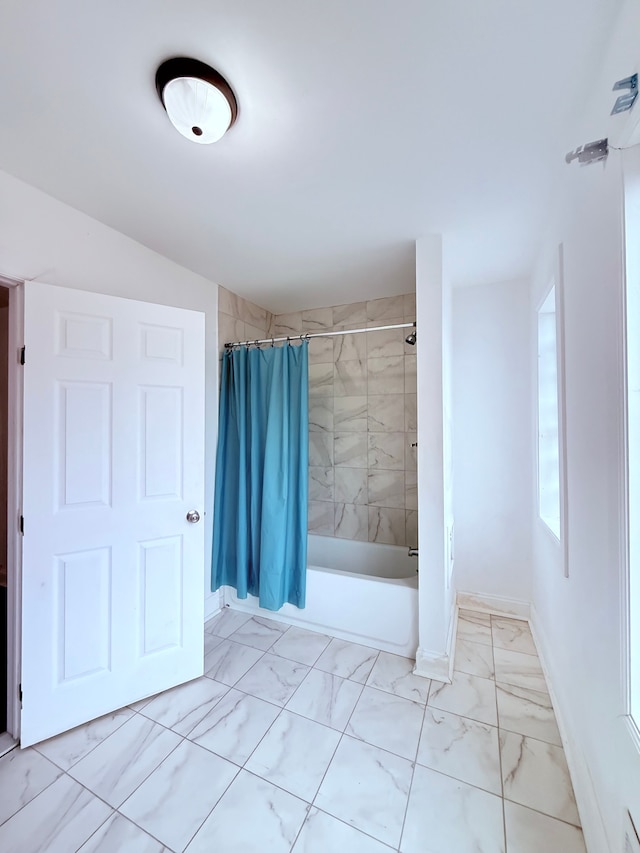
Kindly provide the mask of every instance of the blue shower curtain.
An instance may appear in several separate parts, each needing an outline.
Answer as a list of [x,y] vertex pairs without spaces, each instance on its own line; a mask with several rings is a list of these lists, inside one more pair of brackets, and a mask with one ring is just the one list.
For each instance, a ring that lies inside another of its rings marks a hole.
[[297,346],[271,347],[264,349],[242,347],[225,353],[223,358],[216,471],[212,570],[212,591],[225,584],[234,587],[239,598],[246,598],[248,593],[258,597],[261,607],[275,611],[287,602],[302,608],[305,603],[307,545],[308,440],[308,343],[304,342]]

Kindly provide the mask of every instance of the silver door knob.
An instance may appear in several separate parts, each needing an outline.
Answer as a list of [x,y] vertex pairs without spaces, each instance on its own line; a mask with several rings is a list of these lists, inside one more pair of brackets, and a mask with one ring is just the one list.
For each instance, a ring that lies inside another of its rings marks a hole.
[[186,515],[186,520],[191,523],[198,523],[200,519],[200,513],[196,510],[190,510]]

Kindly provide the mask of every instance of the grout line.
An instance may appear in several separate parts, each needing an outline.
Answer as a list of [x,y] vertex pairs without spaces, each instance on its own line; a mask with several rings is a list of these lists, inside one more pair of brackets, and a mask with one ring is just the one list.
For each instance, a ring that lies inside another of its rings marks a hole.
[[398,845],[399,850],[401,847],[406,825],[406,821],[412,792],[416,766],[418,765],[418,757],[420,744],[422,739],[422,735],[424,728],[427,707],[426,704],[423,710],[422,721],[416,748],[416,753],[415,758],[412,764],[411,777],[402,822]]
[[501,797],[504,847],[507,852],[507,836],[506,817],[504,788],[504,781],[502,757],[501,728],[500,730],[500,717],[497,696],[497,682],[495,682],[496,674],[495,651],[495,646],[493,628],[493,623],[491,620],[491,635],[492,641],[491,650],[491,654],[493,662],[495,688],[494,693],[497,727],[498,753],[498,762]]
[[[0,822],[0,827],[5,825],[45,791],[49,788],[64,775],[67,775],[63,770],[60,775],[55,778],[41,789],[40,791],[23,804],[14,812]],[[53,765],[58,769],[61,770],[57,765]],[[31,749],[32,747],[26,748]]]
[[114,810],[109,814],[105,819],[82,843],[78,849],[82,849],[83,846],[87,844],[90,840],[92,838],[98,833],[100,829],[105,826],[107,822],[111,820],[118,812]]
[[[97,719],[102,719],[106,716],[112,716],[124,710],[128,710],[132,712],[130,716],[125,717],[119,725],[99,741],[88,751],[66,768],[61,766],[53,759],[48,756],[38,748],[42,744],[35,744],[32,748],[36,750],[38,754],[45,758],[65,773],[93,752],[98,746],[121,728],[128,720],[132,719],[134,714],[139,713],[128,706],[124,706],[124,708],[118,709]],[[93,720],[74,728],[79,728],[89,726],[94,721]],[[47,743],[48,741],[68,733],[63,731],[61,734],[40,743]]]
[[[237,771],[217,800],[188,841],[181,850],[186,850],[211,816],[242,771],[243,767],[236,765]],[[211,750],[207,750],[213,755],[227,761],[231,764],[235,763],[228,760],[230,759],[225,759],[221,756]],[[200,748],[206,749],[204,746]],[[166,846],[164,842],[162,842]]]

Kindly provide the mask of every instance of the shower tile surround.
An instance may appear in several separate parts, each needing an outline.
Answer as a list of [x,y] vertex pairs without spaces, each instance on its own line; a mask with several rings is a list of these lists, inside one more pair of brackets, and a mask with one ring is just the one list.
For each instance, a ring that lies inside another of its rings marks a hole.
[[28,749],[15,749],[0,759],[0,850],[34,853],[38,851],[158,851],[259,851],[263,853],[391,853],[424,853],[428,851],[505,853],[586,853],[567,765],[545,680],[532,689],[520,682],[539,667],[535,645],[526,622],[461,611],[459,623],[466,627],[455,656],[453,684],[445,685],[413,675],[413,660],[224,608],[205,627],[205,676],[149,698]]
[[[309,340],[309,532],[329,536],[398,545],[417,546],[417,510],[416,443],[417,420],[416,348],[405,343],[408,328]],[[269,334],[275,336],[371,327],[416,321],[415,293],[273,316]]]
[[272,314],[265,309],[235,294],[223,287],[219,287],[218,300],[218,346],[220,359],[224,351],[224,344],[228,342],[263,339],[267,337],[272,321]]
[[[309,340],[309,532],[330,536],[406,546],[417,546],[417,486],[416,463],[417,397],[415,348],[405,343],[407,328]],[[220,359],[226,342],[278,336],[415,322],[415,293],[324,308],[275,315],[220,286],[218,313]]]

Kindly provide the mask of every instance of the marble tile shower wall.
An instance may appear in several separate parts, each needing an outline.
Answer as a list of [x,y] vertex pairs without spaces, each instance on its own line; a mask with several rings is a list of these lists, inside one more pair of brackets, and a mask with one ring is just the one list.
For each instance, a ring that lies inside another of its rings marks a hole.
[[[309,532],[331,536],[399,545],[417,545],[416,429],[417,423],[416,348],[405,343],[408,328],[329,338],[312,339],[309,344],[309,482]],[[415,293],[274,316],[269,335],[281,335],[368,327],[415,321]]]
[[222,356],[225,342],[262,339],[266,337],[272,322],[272,314],[265,309],[241,297],[222,287],[219,287],[218,304],[218,343],[219,355]]

